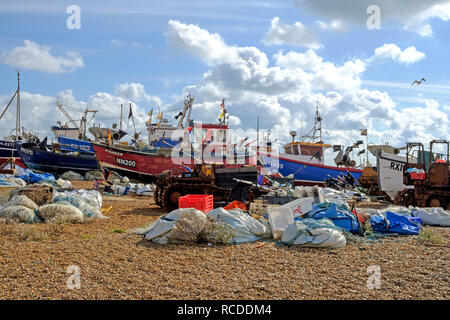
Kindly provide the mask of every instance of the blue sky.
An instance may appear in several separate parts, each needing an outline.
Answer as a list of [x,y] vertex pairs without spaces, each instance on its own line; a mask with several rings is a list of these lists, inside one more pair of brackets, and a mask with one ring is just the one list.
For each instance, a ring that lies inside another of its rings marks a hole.
[[[132,101],[142,116],[151,108],[173,109],[182,106],[182,93],[190,92],[196,95],[196,115],[199,120],[210,121],[215,119],[221,96],[228,98],[230,114],[235,114],[234,125],[250,128],[264,104],[273,104],[272,114],[261,124],[268,129],[278,130],[281,140],[286,139],[289,130],[298,130],[300,126],[310,126],[313,113],[313,99],[322,101],[326,136],[330,143],[349,143],[357,139],[360,127],[369,127],[375,143],[389,142],[400,145],[410,139],[449,138],[450,85],[448,54],[450,50],[450,10],[449,1],[403,1],[395,7],[387,0],[369,1],[343,0],[337,8],[332,1],[293,0],[285,1],[205,1],[124,1],[120,0],[100,1],[10,1],[0,0],[0,101],[3,108],[16,88],[14,69],[21,70],[24,124],[42,134],[48,134],[48,127],[58,119],[65,120],[53,104],[57,97],[80,107],[94,104],[110,116],[118,114],[117,103]],[[67,51],[75,51],[83,62],[72,70],[56,73],[22,63],[12,53],[15,48],[24,47],[25,39],[48,48],[52,57],[67,57]],[[294,85],[284,93],[277,94],[271,87],[257,88],[259,79],[248,79],[249,88],[242,89],[231,83],[232,76],[242,76],[249,70],[256,70],[251,76],[274,71],[278,67],[282,69],[281,77],[294,77],[306,70],[312,81],[301,88]],[[316,67],[284,65],[273,56],[290,52],[305,54],[308,50],[325,63]],[[196,41],[202,37],[207,47],[215,33],[219,36],[226,50],[236,51],[239,58],[233,62],[225,56],[219,58],[209,57],[207,51],[222,50],[213,46],[200,55]],[[366,4],[378,4],[381,10],[381,30],[369,30],[364,22],[369,15],[365,12]],[[249,63],[238,48],[255,47],[250,56],[267,56],[268,65],[239,69],[235,63]],[[81,10],[81,30],[69,30],[66,26],[68,5],[78,5]],[[327,62],[338,68],[336,80],[343,79],[346,83],[322,86],[320,72],[328,69]],[[367,95],[377,96],[375,105],[367,108],[360,96],[367,89]],[[9,132],[7,123],[13,119],[13,111],[8,112],[12,115],[1,120],[0,128],[3,135]],[[364,70],[352,71],[344,64],[361,60]],[[26,117],[33,112],[48,113],[52,116],[27,121]],[[411,87],[411,81],[425,77],[424,85]],[[182,40],[177,38],[185,26],[191,32]],[[303,44],[309,35],[314,35],[315,45]],[[384,51],[375,57],[375,49],[390,44]],[[409,47],[414,47],[415,51],[406,53],[403,60],[400,54]],[[292,33],[291,38],[283,38],[283,28]],[[341,27],[329,28],[333,20],[339,21]],[[146,92],[136,97],[136,90],[144,88]],[[422,114],[427,115],[422,124],[417,117]],[[352,78],[356,83],[351,85],[345,80]],[[337,122],[336,115],[346,117]],[[336,92],[340,98],[330,99]],[[170,20],[179,23],[170,25]]]

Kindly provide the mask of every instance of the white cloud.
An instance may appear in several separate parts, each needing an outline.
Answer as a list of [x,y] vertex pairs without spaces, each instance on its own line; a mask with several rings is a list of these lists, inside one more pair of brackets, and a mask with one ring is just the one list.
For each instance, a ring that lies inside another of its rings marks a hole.
[[420,61],[426,57],[425,53],[418,51],[415,47],[411,46],[403,50],[400,49],[397,45],[393,44],[384,44],[384,45],[375,49],[375,54],[369,59],[370,61],[378,59],[389,59],[403,63],[407,65]]
[[[184,88],[184,93],[191,93],[195,98],[192,119],[216,123],[220,104],[223,98],[230,116],[230,124],[232,128],[252,129],[256,128],[256,116],[260,118],[260,126],[272,130],[272,138],[284,142],[290,141],[289,130],[296,130],[305,133],[312,126],[316,104],[320,107],[323,119],[324,141],[333,144],[350,144],[360,139],[359,128],[369,128],[371,142],[382,143],[388,141],[395,146],[402,146],[407,141],[415,140],[427,143],[432,138],[448,138],[449,127],[448,106],[441,106],[437,101],[424,99],[409,103],[409,108],[400,108],[391,96],[382,90],[370,90],[365,88],[362,78],[370,61],[354,58],[337,62],[328,61],[311,49],[302,52],[292,51],[286,52],[280,51],[269,58],[264,52],[255,47],[229,45],[218,33],[211,33],[197,26],[170,20],[165,34],[168,41],[172,46],[196,57],[208,67],[201,80]],[[99,111],[97,118],[104,126],[119,122],[120,104],[124,104],[126,111],[130,100],[134,103],[133,112],[136,116],[136,127],[138,131],[145,129],[146,111],[160,104],[167,118],[171,119],[183,106],[184,96],[175,96],[172,104],[163,106],[160,99],[147,92],[141,83],[118,83],[113,93],[99,92],[90,96],[87,102],[88,107]],[[71,90],[59,92],[56,98],[23,92],[22,97],[23,114],[30,112],[37,116],[23,118],[24,126],[29,129],[41,129],[40,135],[49,134],[50,127],[58,120],[66,120],[57,110],[54,102],[59,99],[63,104],[83,108],[87,105],[75,99]],[[402,63],[408,63],[417,59],[416,51],[399,50],[391,46],[378,54]],[[5,123],[14,123],[14,112],[7,112]],[[133,126],[124,119],[125,130],[133,133]],[[0,95],[0,105],[5,105],[10,97]],[[401,84],[406,88],[409,84]]]
[[274,57],[276,65],[282,67],[286,70],[296,70],[300,73],[305,71],[308,72],[307,76],[312,86],[319,90],[351,91],[359,88],[361,80],[360,79],[360,75],[365,69],[365,63],[358,59],[348,61],[340,66],[330,62],[325,61],[312,50],[307,50],[306,52],[302,53],[290,51],[284,55],[280,50]]
[[74,71],[76,69],[85,67],[82,56],[78,52],[72,51],[67,51],[65,56],[53,56],[50,52],[50,46],[39,45],[39,44],[29,40],[25,40],[23,47],[17,47],[10,51],[3,51],[0,57],[0,62],[9,65],[9,66],[31,70],[35,70],[53,73],[62,73]]
[[165,33],[166,37],[173,46],[183,49],[200,58],[210,65],[224,61],[231,61],[236,58],[236,52],[231,47],[227,46],[219,34],[216,33],[212,34],[196,25],[187,25],[175,20],[169,20],[168,24],[168,28]]
[[301,46],[313,49],[318,49],[322,47],[319,40],[317,33],[313,29],[308,27],[304,25],[300,22],[296,22],[292,25],[285,24],[281,21],[279,17],[274,17],[271,21],[271,26],[263,39],[263,43],[267,45],[281,45],[285,44],[297,46]]
[[335,19],[333,20],[332,20],[328,23],[321,20],[316,21],[316,23],[321,30],[326,31],[342,31],[346,29],[345,25],[342,20]]
[[398,25],[402,29],[416,32],[422,36],[432,36],[432,29],[428,22],[432,19],[438,19],[447,22],[450,18],[450,0],[413,0],[403,1],[381,0],[343,0],[339,1],[319,0],[296,0],[295,3],[301,9],[331,20],[339,20],[345,23],[352,23],[365,27],[369,15],[365,12],[370,5],[379,5],[381,13],[381,27],[394,23]]
[[118,47],[123,45],[124,43],[124,42],[118,39],[114,38],[111,42],[113,46],[117,46]]
[[[256,125],[256,117],[259,116],[262,126],[272,131],[272,138],[285,142],[290,140],[289,131],[294,130],[306,132],[312,125],[316,103],[320,108],[323,117],[324,139],[327,143],[348,144],[360,139],[359,128],[368,128],[371,133],[371,141],[375,143],[383,143],[387,141],[401,147],[407,140],[417,140],[426,142],[429,137],[442,138],[448,137],[449,123],[448,117],[442,115],[446,110],[434,103],[417,102],[411,111],[413,114],[423,112],[425,117],[424,126],[420,127],[420,116],[412,119],[407,110],[399,108],[395,101],[384,91],[363,89],[361,79],[369,61],[356,58],[337,64],[326,60],[310,49],[303,52],[290,51],[286,53],[280,51],[269,60],[264,52],[254,47],[240,47],[227,44],[220,35],[211,33],[197,26],[185,24],[171,20],[166,35],[170,44],[194,55],[210,67],[199,82],[186,87],[185,91],[194,95],[196,99],[192,116],[196,119],[208,122],[216,122],[221,98],[226,98],[227,109],[231,115],[240,121],[243,129],[254,129]],[[411,63],[419,60],[421,56],[417,50],[410,49],[398,50],[391,46],[389,50],[378,50],[379,54],[402,63]],[[165,108],[171,110],[183,104],[181,95],[175,103]],[[437,116],[427,114],[434,111]]]
[[420,35],[424,37],[428,36],[432,36],[433,33],[431,25],[425,22],[431,19],[439,19],[443,21],[448,21],[450,18],[450,1],[442,1],[441,3],[437,3],[427,9],[412,17],[409,22],[405,23],[404,29],[416,32]]
[[161,99],[157,96],[153,96],[147,93],[143,85],[139,83],[124,83],[116,86],[115,91],[115,95],[123,98],[128,99],[134,102],[144,102],[153,106],[161,106]]
[[[105,92],[98,92],[88,97],[87,102],[77,100],[74,96],[72,90],[65,90],[58,93],[54,96],[48,96],[21,91],[21,124],[28,131],[36,132],[42,139],[46,136],[52,139],[51,126],[60,121],[63,123],[68,122],[65,116],[56,108],[56,101],[61,102],[63,106],[68,106],[80,109],[85,109],[87,105],[89,109],[98,111],[94,119],[88,123],[88,126],[96,125],[100,124],[103,127],[111,127],[113,123],[119,124],[120,120],[120,105],[123,104],[123,129],[131,135],[135,132],[132,121],[128,119],[129,102],[132,103],[133,112],[137,132],[141,132],[144,139],[147,134],[145,127],[145,123],[148,119],[147,112],[157,106],[149,105],[149,99],[156,101],[161,99],[159,97],[153,96],[141,90],[144,86],[134,83],[132,84],[119,84],[116,89],[117,93],[113,94]],[[4,124],[1,127],[1,132],[4,136],[9,135],[12,128],[7,127],[7,123],[15,123],[15,112],[9,109],[5,114],[2,120]],[[70,115],[78,124],[82,114],[72,110],[67,110]],[[11,96],[0,96],[0,105],[5,105],[9,100]],[[120,96],[124,92],[129,92],[131,96]],[[138,88],[135,91],[131,89],[127,91],[122,88]],[[137,98],[136,101],[129,98]],[[26,116],[30,114],[34,116]]]

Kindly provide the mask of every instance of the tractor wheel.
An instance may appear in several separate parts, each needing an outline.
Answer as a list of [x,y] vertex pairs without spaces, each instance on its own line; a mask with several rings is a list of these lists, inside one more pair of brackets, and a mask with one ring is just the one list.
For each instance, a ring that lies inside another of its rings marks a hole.
[[170,212],[178,208],[178,198],[182,196],[182,194],[181,190],[175,187],[168,187],[164,192],[162,196],[163,200],[163,207],[165,211]]
[[431,197],[428,201],[428,207],[441,207],[441,204],[443,204],[441,200],[442,199],[440,199],[436,197]]
[[409,190],[403,190],[398,192],[395,198],[395,204],[400,205],[406,206],[407,207],[411,206],[415,206],[415,203],[414,190],[407,189]]

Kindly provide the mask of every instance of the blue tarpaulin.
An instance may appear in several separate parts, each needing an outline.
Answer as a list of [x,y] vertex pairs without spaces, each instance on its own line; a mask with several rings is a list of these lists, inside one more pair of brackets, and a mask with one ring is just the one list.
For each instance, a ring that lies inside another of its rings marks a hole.
[[32,172],[28,172],[30,173],[23,175],[21,175],[15,176],[22,179],[26,182],[29,183],[37,183],[41,181],[42,180],[55,180],[55,177],[51,174],[49,173],[39,174]]
[[306,214],[305,218],[311,218],[316,220],[326,218],[330,219],[335,225],[348,231],[354,233],[361,233],[360,225],[357,219],[353,213],[348,210],[348,208],[342,205],[338,205],[335,203],[329,203],[325,202],[314,206],[312,210],[307,213]]
[[407,215],[400,215],[389,211],[385,213],[385,216],[381,215],[375,215],[371,216],[370,221],[372,229],[376,232],[385,233],[393,233],[407,235],[414,235],[419,234],[421,227],[421,218],[411,216]]

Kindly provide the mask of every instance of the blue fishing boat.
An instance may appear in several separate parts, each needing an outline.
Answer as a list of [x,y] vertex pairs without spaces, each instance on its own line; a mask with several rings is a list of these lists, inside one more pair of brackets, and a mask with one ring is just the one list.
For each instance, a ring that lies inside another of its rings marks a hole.
[[59,174],[69,170],[81,173],[93,170],[100,169],[96,159],[95,153],[87,151],[73,152],[52,148],[46,145],[45,138],[44,141],[39,143],[24,142],[26,143],[16,142],[16,148],[22,160],[29,169],[37,170],[46,172]]
[[[336,178],[349,172],[357,179],[361,176],[362,170],[350,167],[342,167],[332,166],[304,161],[297,160],[294,158],[284,154],[277,155],[272,153],[265,153],[260,151],[258,154],[258,158],[264,168],[271,173],[279,173],[286,177],[292,174],[296,180],[306,183],[324,182],[331,177]],[[293,147],[301,148],[300,144]]]
[[291,130],[292,142],[288,143],[283,146],[283,152],[273,152],[271,148],[266,148],[265,150],[259,149],[258,154],[258,159],[265,171],[271,174],[279,173],[285,177],[292,175],[294,179],[304,184],[324,183],[330,177],[336,178],[344,174],[345,176],[349,171],[357,180],[362,174],[362,170],[355,168],[355,162],[349,159],[349,153],[352,149],[347,148],[346,153],[341,152],[334,161],[340,166],[335,166],[325,165],[324,156],[325,150],[333,146],[323,143],[322,138],[321,118],[318,109],[316,111],[315,125],[308,134],[301,137],[301,141],[295,141],[296,132]]
[[60,145],[60,150],[70,152],[88,152],[95,153],[92,145],[90,141],[82,140],[75,139],[62,136],[58,136],[57,140]]
[[20,158],[20,157],[15,147],[15,142],[13,141],[0,140],[0,159],[7,159],[12,157],[16,158]]

